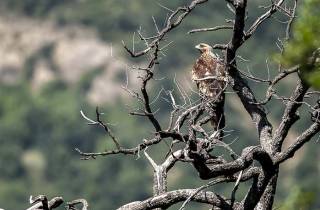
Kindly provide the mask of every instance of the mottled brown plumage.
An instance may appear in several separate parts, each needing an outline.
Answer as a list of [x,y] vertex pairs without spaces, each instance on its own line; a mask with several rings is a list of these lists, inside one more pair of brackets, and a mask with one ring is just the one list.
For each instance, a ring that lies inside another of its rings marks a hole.
[[208,107],[207,110],[212,117],[211,122],[215,130],[221,129],[225,126],[224,111],[224,91],[226,86],[225,77],[225,67],[223,62],[219,58],[219,57],[212,52],[212,46],[202,43],[195,47],[200,51],[201,55],[200,56],[195,63],[192,70],[192,80],[196,82],[198,89],[200,94],[203,98]]

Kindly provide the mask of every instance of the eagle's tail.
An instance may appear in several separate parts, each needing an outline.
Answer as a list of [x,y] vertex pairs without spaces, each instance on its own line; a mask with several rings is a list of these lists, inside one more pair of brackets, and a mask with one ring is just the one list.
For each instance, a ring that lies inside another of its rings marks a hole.
[[208,111],[209,113],[212,117],[210,121],[214,131],[217,131],[217,138],[221,140],[222,140],[223,136],[223,130],[225,126],[225,122],[224,107],[224,101],[222,101],[220,102],[211,104],[209,109]]
[[217,131],[217,135],[216,135],[219,140],[222,140],[224,132],[223,131],[223,130],[225,126],[225,119],[224,114],[219,115],[221,116],[213,116],[210,121],[214,131]]

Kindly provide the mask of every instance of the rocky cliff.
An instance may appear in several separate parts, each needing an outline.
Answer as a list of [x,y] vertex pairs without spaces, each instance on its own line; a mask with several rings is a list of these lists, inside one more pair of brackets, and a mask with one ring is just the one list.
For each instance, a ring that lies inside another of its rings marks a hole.
[[20,82],[23,77],[27,77],[33,89],[36,91],[45,84],[56,79],[61,79],[70,85],[74,85],[82,78],[93,71],[100,71],[92,78],[92,82],[87,93],[87,97],[91,103],[96,104],[111,102],[120,95],[125,97],[126,95],[120,86],[123,81],[127,71],[132,85],[135,85],[135,77],[133,72],[128,70],[129,62],[120,57],[112,43],[107,43],[101,40],[95,30],[78,25],[59,26],[58,24],[47,20],[43,21],[31,19],[25,17],[9,16],[0,16],[0,82],[8,84],[12,84]]

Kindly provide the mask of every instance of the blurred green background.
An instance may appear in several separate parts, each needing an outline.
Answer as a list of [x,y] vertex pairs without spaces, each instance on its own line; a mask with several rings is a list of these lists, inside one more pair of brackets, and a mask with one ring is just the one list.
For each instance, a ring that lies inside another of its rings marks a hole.
[[[145,119],[128,115],[128,106],[136,107],[137,103],[121,89],[120,85],[125,83],[127,69],[130,87],[137,88],[136,74],[127,67],[144,61],[132,61],[121,48],[122,39],[131,46],[134,31],[141,27],[144,34],[154,34],[156,30],[152,16],[160,29],[166,18],[168,11],[160,4],[172,9],[191,1],[143,0],[1,0],[0,5],[0,181],[0,208],[8,210],[27,209],[29,195],[45,194],[49,196],[63,196],[65,200],[80,198],[87,199],[92,209],[115,209],[125,203],[149,197],[152,193],[152,169],[142,154],[140,158],[122,155],[103,157],[92,160],[81,160],[74,148],[79,148],[84,151],[103,151],[114,146],[101,128],[87,125],[80,115],[80,109],[93,119],[96,104],[104,111],[103,119],[110,123],[121,144],[127,146],[132,146],[151,136],[150,126]],[[212,44],[226,42],[230,37],[230,31],[209,32],[189,35],[188,31],[195,28],[208,27],[224,24],[226,19],[232,19],[232,14],[223,1],[210,1],[195,10],[167,39],[166,43],[172,42],[166,49],[155,77],[164,79],[155,81],[151,88],[152,98],[156,97],[157,93],[161,88],[172,89],[179,100],[179,95],[173,78],[179,82],[187,92],[191,92],[190,71],[197,54],[193,46],[200,42],[206,42]],[[282,166],[277,191],[275,208],[284,209],[320,209],[320,187],[318,183],[320,175],[320,158],[317,141],[313,140],[292,159]],[[277,20],[285,20],[285,16],[277,15],[262,25],[252,39],[247,42],[240,50],[240,54],[246,61],[240,61],[239,66],[245,71],[250,70],[253,74],[266,78],[269,67],[271,76],[276,74],[277,65],[271,62],[272,55],[277,52],[276,40],[285,36],[285,25]],[[230,92],[227,96],[227,129],[232,131],[225,141],[230,142],[237,138],[232,147],[239,153],[243,147],[257,143],[255,129],[236,96]],[[207,182],[199,180],[196,172],[189,164],[179,163],[169,174],[169,189],[197,187]],[[160,109],[157,115],[162,123],[166,123],[170,107],[165,99],[167,96],[163,91],[153,109]],[[278,125],[284,106],[278,101],[273,101],[267,107],[270,120],[274,125]],[[288,144],[309,124],[309,116],[307,112],[301,112],[302,120],[295,125],[287,140]],[[251,24],[256,17],[264,12],[264,8],[258,8],[262,1],[249,1],[247,25]],[[163,143],[148,151],[160,163],[163,159],[168,147]],[[289,77],[279,88],[281,94],[288,95],[295,86],[295,77]],[[223,185],[212,188],[228,197],[231,193],[232,185]],[[259,99],[263,99],[266,87],[259,87],[253,82],[252,85]],[[208,209],[208,206],[191,204],[186,209]],[[141,49],[144,45],[135,34],[136,49]],[[242,185],[238,198],[244,195],[247,186]],[[170,209],[178,209],[177,205]]]

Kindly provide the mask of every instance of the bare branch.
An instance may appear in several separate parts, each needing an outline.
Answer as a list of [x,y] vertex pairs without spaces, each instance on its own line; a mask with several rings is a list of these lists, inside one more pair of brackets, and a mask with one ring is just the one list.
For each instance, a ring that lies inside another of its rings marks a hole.
[[156,170],[158,166],[154,161],[148,154],[146,151],[147,150],[147,146],[144,150],[144,154],[147,159],[153,168],[155,170]]
[[275,157],[277,165],[278,164],[279,164],[290,158],[294,156],[295,152],[298,150],[306,143],[315,135],[320,132],[320,124],[319,122],[315,122],[297,138],[295,142],[291,145],[290,145],[288,149],[280,153]]
[[273,88],[278,82],[285,78],[289,75],[293,73],[297,73],[299,69],[299,66],[295,66],[287,70],[285,70],[280,73],[271,81],[270,82],[269,86],[266,92],[266,97],[263,101],[256,103],[259,104],[265,104],[270,101],[272,97],[275,92]]
[[274,137],[274,142],[277,151],[280,151],[283,142],[288,133],[288,132],[291,127],[299,118],[299,117],[296,112],[297,112],[298,108],[303,104],[294,102],[302,102],[305,94],[309,88],[307,84],[305,84],[300,78],[297,83],[297,86],[292,95],[286,106],[284,113],[282,117],[282,120],[279,126],[276,130],[273,139]]
[[284,0],[279,0],[276,4],[272,3],[272,5],[269,10],[262,15],[258,18],[256,20],[251,26],[247,32],[246,33],[244,39],[245,40],[249,39],[254,33],[259,26],[266,20],[272,16],[277,10],[277,8],[281,6],[283,4]]
[[[168,192],[154,197],[152,197],[143,201],[136,201],[125,205],[117,209],[118,210],[148,210],[161,207],[163,208],[165,207],[169,207],[177,203],[185,200],[195,193],[196,189],[180,189],[182,190],[177,190]],[[193,201],[210,204],[210,205],[214,205],[222,209],[228,209],[230,206],[226,200],[225,198],[214,193],[209,191],[204,191],[206,192],[200,192],[193,196],[191,200]]]
[[289,15],[290,18],[289,19],[286,30],[286,40],[287,42],[290,37],[290,34],[292,26],[294,20],[297,7],[297,0],[295,0],[294,3],[293,10],[292,8],[292,13],[290,14]]
[[260,147],[258,146],[252,146],[244,149],[240,157],[233,161],[225,163],[213,165],[214,166],[207,166],[204,159],[198,154],[190,154],[189,156],[193,158],[194,160],[193,164],[199,173],[199,177],[202,179],[208,179],[216,177],[223,175],[227,176],[230,175],[234,175],[234,174],[243,170],[247,168],[252,164],[253,160],[257,160],[258,161],[263,165],[271,165],[273,164],[271,159],[267,153]]
[[188,6],[184,7],[180,7],[175,10],[167,19],[165,27],[161,30],[153,41],[149,44],[147,48],[141,51],[137,52],[136,53],[132,51],[126,46],[124,42],[123,41],[123,45],[127,52],[133,57],[139,57],[146,54],[147,53],[152,49],[156,47],[160,41],[162,41],[166,34],[181,24],[181,23],[191,12],[191,11],[199,5],[204,3],[208,1],[209,0],[193,0]]
[[212,181],[207,184],[200,187],[196,189],[195,189],[194,193],[189,196],[183,203],[181,207],[180,206],[179,210],[184,210],[186,205],[192,200],[194,196],[195,196],[202,191],[207,188],[211,186],[215,185],[219,183],[224,182],[228,179],[226,178],[222,178],[218,179],[220,178],[217,179]]
[[120,149],[101,152],[82,152],[79,148],[75,148],[76,151],[85,159],[95,158],[98,156],[104,156],[116,154],[136,155],[137,155],[140,150],[144,149],[149,146],[156,144],[158,144],[162,139],[167,138],[178,139],[176,140],[184,141],[184,137],[180,134],[175,132],[170,132],[162,131],[158,133],[156,133],[156,135],[153,139],[149,140],[144,140],[144,142],[140,144],[139,144],[135,147],[127,149],[122,147],[118,148]]
[[240,182],[240,181],[242,177],[243,171],[239,171],[241,172],[239,174],[237,180],[232,191],[231,196],[231,207],[233,207],[235,200],[236,190],[237,192]]
[[63,202],[63,198],[61,197],[55,197],[48,201],[47,196],[43,195],[40,195],[33,198],[33,196],[30,196],[30,204],[34,205],[27,209],[28,210],[36,210],[40,209],[47,210],[51,210],[56,208],[60,206]]
[[89,204],[88,206],[88,202],[84,199],[79,199],[69,202],[67,202],[67,206],[66,206],[68,210],[72,210],[76,209],[75,206],[79,204],[80,204],[82,205],[82,209],[80,210],[88,210]]
[[210,28],[203,28],[190,30],[188,33],[189,34],[200,32],[216,31],[218,30],[225,29],[233,29],[233,26],[227,25],[221,25],[223,26],[218,26]]

